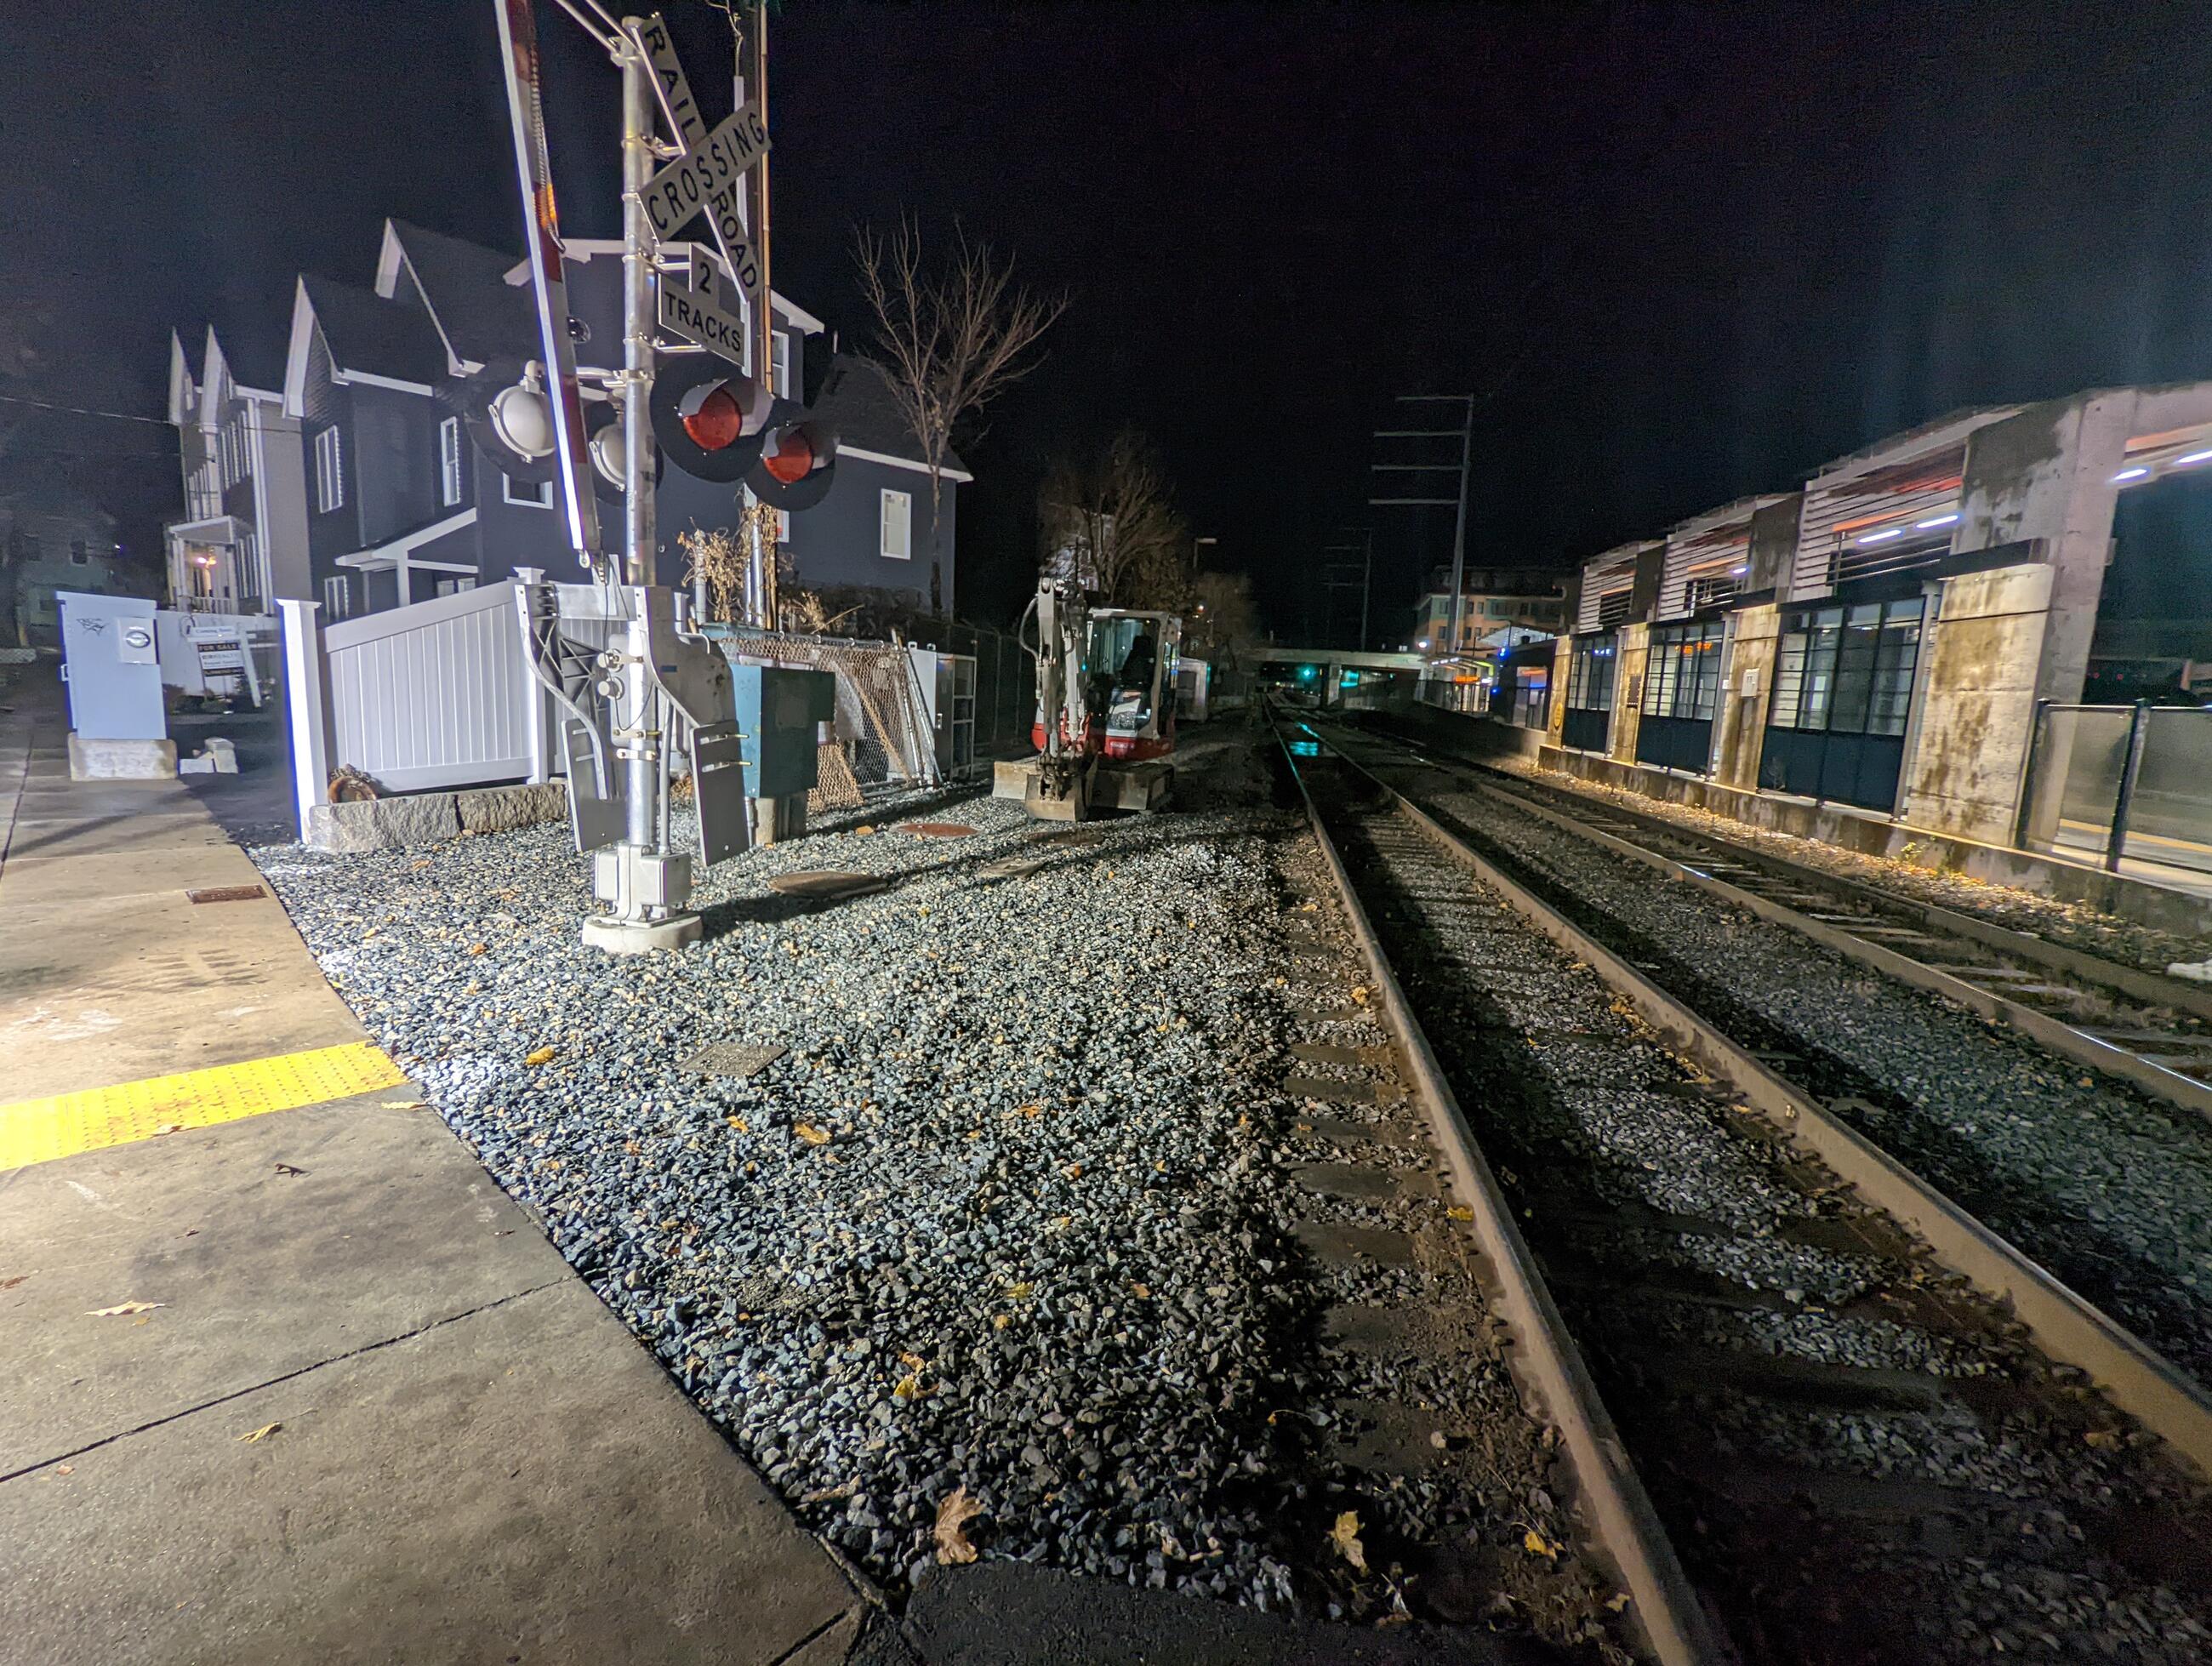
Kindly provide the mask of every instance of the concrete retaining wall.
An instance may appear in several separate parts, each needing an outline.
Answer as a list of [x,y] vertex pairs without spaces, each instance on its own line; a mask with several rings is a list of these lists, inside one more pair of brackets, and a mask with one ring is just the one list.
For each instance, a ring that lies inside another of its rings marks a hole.
[[1914,826],[1844,807],[1742,791],[1703,778],[1678,775],[1573,751],[1546,745],[1537,760],[1544,768],[1743,821],[1750,825],[1812,839],[1867,854],[2044,894],[2179,934],[2212,933],[2212,900],[2024,851]]

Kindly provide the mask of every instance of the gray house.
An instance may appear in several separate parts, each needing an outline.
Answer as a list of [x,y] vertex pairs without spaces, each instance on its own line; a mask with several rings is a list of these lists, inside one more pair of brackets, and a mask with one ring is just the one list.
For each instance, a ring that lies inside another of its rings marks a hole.
[[283,411],[281,391],[283,366],[273,351],[258,355],[249,337],[227,338],[210,327],[204,333],[197,359],[178,334],[172,332],[167,418],[178,429],[186,512],[164,529],[168,587],[174,606],[189,611],[246,613],[269,612],[273,598],[311,594],[304,476],[298,422]]
[[[275,596],[319,599],[327,622],[503,579],[521,567],[576,576],[551,488],[509,477],[435,397],[441,379],[538,355],[527,271],[512,254],[388,221],[371,289],[303,275],[296,286],[287,353],[274,391],[221,380],[222,398],[252,409],[253,446],[234,471],[202,438],[186,453],[187,492],[237,475],[241,482],[192,497],[191,518],[171,529],[173,548],[236,552],[249,534],[255,578],[228,581],[217,593],[264,609]],[[822,504],[782,522],[786,553],[803,587],[863,587],[951,609],[956,490],[970,476],[955,465],[945,471],[941,508],[933,524],[928,477],[875,369],[842,359],[829,368],[818,410],[839,429],[842,442],[834,486]],[[566,248],[572,330],[581,365],[612,366],[620,362],[621,246],[576,239]],[[679,533],[736,524],[741,489],[707,483],[666,465],[658,490],[663,581],[683,572]],[[774,297],[775,392],[799,398],[808,356],[830,350],[823,323],[780,295]],[[177,349],[172,420],[201,422],[216,378],[195,376]],[[242,514],[246,502],[284,476],[279,449],[296,471],[297,514]],[[173,556],[172,588],[182,597],[198,571],[229,572]],[[712,258],[696,246],[670,245],[673,260]],[[208,362],[221,362],[212,331]]]
[[0,547],[8,593],[0,593],[0,622],[11,627],[0,639],[0,645],[52,647],[59,645],[59,615],[55,592],[64,590],[97,594],[137,594],[143,581],[131,573],[116,544],[117,520],[82,491],[46,483],[0,496]]

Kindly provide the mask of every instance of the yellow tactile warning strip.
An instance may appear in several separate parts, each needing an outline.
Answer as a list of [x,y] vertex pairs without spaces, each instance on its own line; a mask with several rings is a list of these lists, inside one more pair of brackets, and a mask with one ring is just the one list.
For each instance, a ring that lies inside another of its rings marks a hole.
[[379,1048],[368,1043],[358,1043],[278,1055],[56,1096],[0,1104],[0,1171],[92,1150],[332,1100],[402,1084],[406,1077]]

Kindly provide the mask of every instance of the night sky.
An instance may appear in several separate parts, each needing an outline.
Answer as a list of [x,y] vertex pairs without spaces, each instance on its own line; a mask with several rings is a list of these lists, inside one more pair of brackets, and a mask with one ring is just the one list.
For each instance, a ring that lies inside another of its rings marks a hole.
[[[850,228],[913,212],[940,239],[956,217],[1074,301],[1039,373],[992,412],[962,508],[963,592],[978,615],[1010,616],[1029,580],[1034,481],[1051,453],[1093,446],[1130,421],[1159,441],[1195,532],[1218,537],[1219,563],[1249,571],[1281,631],[1315,632],[1316,553],[1339,524],[1376,516],[1378,609],[1409,605],[1418,571],[1447,553],[1449,514],[1366,509],[1368,433],[1398,392],[1479,392],[1471,560],[1557,566],[1748,490],[1790,489],[1821,460],[1958,405],[2053,396],[2097,383],[2212,377],[2212,9],[2024,4],[1808,8],[899,6],[793,0],[775,16],[772,65],[777,288],[851,334],[860,321],[850,279]],[[52,316],[41,386],[58,400],[158,415],[172,325],[282,335],[299,269],[367,284],[385,215],[519,250],[520,239],[490,3],[233,4],[9,9],[0,39],[0,271],[9,309]],[[571,234],[614,231],[615,74],[550,0],[541,0],[555,168]],[[176,484],[154,427],[78,423],[44,429],[37,455],[78,467],[138,528],[155,526]],[[698,0],[666,0],[710,119],[726,106],[726,29]]]

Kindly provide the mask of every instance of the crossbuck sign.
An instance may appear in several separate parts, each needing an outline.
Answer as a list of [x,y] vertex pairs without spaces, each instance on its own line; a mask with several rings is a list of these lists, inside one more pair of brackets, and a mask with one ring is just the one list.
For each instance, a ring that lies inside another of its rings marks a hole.
[[643,199],[656,235],[665,242],[697,213],[705,211],[749,301],[757,303],[760,278],[758,263],[747,240],[740,204],[746,173],[767,154],[770,143],[757,102],[748,102],[709,133],[705,139],[653,176]]

